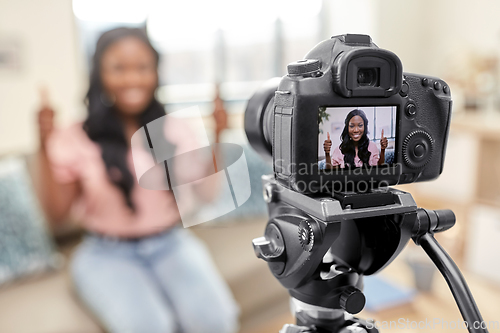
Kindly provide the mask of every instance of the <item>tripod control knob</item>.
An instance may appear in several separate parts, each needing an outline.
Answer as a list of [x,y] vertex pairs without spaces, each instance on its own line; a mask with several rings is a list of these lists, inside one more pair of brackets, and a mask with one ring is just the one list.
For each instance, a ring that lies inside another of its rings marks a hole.
[[255,253],[257,257],[262,259],[268,262],[270,268],[273,273],[278,275],[282,273],[285,267],[285,246],[283,236],[278,228],[275,224],[271,223],[266,227],[265,236],[263,237],[257,238],[252,241]]
[[364,307],[366,300],[364,294],[360,290],[352,286],[347,287],[342,293],[340,297],[340,304],[341,308],[351,314],[356,314],[360,312]]
[[299,241],[304,251],[308,252],[312,252],[311,251],[314,245],[314,233],[312,225],[306,220],[302,220],[304,221],[301,221],[298,227],[298,231]]

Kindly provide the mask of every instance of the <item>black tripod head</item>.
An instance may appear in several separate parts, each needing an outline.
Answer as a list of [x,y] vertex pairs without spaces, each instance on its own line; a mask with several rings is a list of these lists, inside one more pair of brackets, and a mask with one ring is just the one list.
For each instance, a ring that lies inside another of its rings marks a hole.
[[[337,193],[333,196],[307,196],[283,187],[270,176],[263,176],[265,198],[269,209],[269,220],[263,237],[254,239],[253,244],[256,255],[267,262],[272,273],[288,291],[296,305],[295,312],[298,326],[288,326],[284,332],[313,332],[378,332],[375,327],[360,319],[352,316],[362,310],[365,304],[363,292],[363,276],[377,273],[393,261],[411,239],[423,247],[447,279],[464,318],[467,322],[483,321],[467,286],[455,264],[433,238],[431,234],[451,228],[455,222],[455,216],[451,210],[430,211],[418,208],[410,193],[389,188],[372,191],[368,193]],[[488,332],[485,330],[469,330],[473,332]]]
[[[411,237],[417,210],[416,204],[409,194],[394,190],[381,190],[359,195],[364,199],[359,202],[353,202],[354,197],[344,193],[343,201],[337,200],[330,196],[316,197],[306,196],[283,187],[268,177],[264,186],[267,196],[270,217],[264,237],[254,240],[254,246],[257,256],[267,261],[272,272],[284,287],[288,289],[292,297],[309,304],[335,309],[343,309],[350,313],[355,314],[362,310],[364,305],[364,297],[361,291],[363,284],[362,276],[374,274],[390,263],[400,252]],[[379,201],[386,201],[388,205],[380,206]]]

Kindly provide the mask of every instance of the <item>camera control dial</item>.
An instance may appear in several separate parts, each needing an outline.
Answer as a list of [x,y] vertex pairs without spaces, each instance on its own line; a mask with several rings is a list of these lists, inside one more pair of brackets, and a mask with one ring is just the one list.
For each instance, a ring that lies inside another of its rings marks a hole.
[[416,130],[408,134],[405,139],[403,143],[403,158],[406,164],[411,168],[415,169],[424,167],[428,163],[432,156],[434,142],[431,136],[426,132],[422,130]]
[[305,60],[300,60],[289,64],[287,67],[288,74],[291,76],[304,76],[308,75],[312,76],[319,72],[320,68],[320,61],[316,59],[303,59]]

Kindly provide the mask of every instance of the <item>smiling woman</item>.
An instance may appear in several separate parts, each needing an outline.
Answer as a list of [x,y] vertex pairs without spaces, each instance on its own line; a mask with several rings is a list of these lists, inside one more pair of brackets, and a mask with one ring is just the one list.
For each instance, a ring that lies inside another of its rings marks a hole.
[[338,167],[343,168],[348,167],[375,166],[385,164],[385,150],[388,145],[388,141],[382,129],[380,143],[380,152],[375,143],[368,138],[368,130],[369,122],[365,112],[359,109],[354,109],[348,113],[345,119],[343,131],[340,136],[341,142],[339,146],[335,147],[332,155],[330,155],[332,144],[329,131],[327,134],[327,140],[325,140],[323,145],[326,161],[325,169],[329,169]]
[[[186,230],[179,227],[180,217],[173,191],[152,191],[140,187],[132,174],[133,166],[130,137],[140,128],[154,121],[165,121],[168,129],[160,139],[160,145],[170,147],[174,151],[189,151],[197,148],[188,124],[166,120],[164,107],[154,98],[158,84],[158,54],[141,29],[118,28],[104,33],[98,40],[86,99],[88,114],[84,124],[76,124],[65,130],[53,129],[53,115],[45,109],[40,112],[41,161],[46,201],[45,208],[48,216],[55,221],[63,221],[72,206],[79,208],[79,219],[89,234],[75,253],[72,263],[72,276],[78,295],[109,332],[204,332],[231,333],[237,330],[238,309],[228,288],[216,270],[204,246]],[[209,171],[211,166],[197,161],[202,172]]]
[[[134,207],[130,197],[134,183],[127,159],[131,137],[139,128],[156,119],[166,115],[163,106],[153,97],[158,85],[157,69],[159,58],[158,54],[151,45],[145,34],[139,29],[119,28],[104,33],[98,41],[94,57],[89,89],[87,94],[88,116],[84,124],[83,128],[90,139],[98,144],[102,152],[103,159],[111,179],[122,191],[129,206]],[[174,144],[164,139],[162,144],[166,146]]]
[[127,37],[113,44],[103,56],[101,62],[101,78],[107,94],[110,99],[115,105],[125,115],[135,116],[144,110],[152,99],[153,95],[158,83],[158,78],[155,66],[157,60],[150,50],[143,42],[136,38],[132,37]]

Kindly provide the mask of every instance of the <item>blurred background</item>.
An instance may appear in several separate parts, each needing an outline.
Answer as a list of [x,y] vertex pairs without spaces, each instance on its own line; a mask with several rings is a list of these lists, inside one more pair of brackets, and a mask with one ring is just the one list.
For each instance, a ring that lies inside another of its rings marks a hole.
[[[153,0],[0,0],[0,332],[102,332],[100,325],[78,302],[73,295],[66,269],[68,258],[82,235],[78,227],[49,228],[38,205],[36,170],[32,159],[38,148],[36,114],[40,108],[39,88],[46,87],[52,108],[57,112],[57,126],[65,126],[84,119],[86,112],[83,102],[88,83],[89,66],[95,43],[102,32],[118,26],[143,27],[161,55],[159,99],[169,112],[198,104],[206,120],[206,128],[215,128],[212,118],[217,86],[228,117],[228,128],[222,134],[222,141],[247,144],[243,129],[243,114],[248,98],[266,79],[286,74],[286,64],[301,59],[317,43],[334,35],[346,33],[370,34],[377,45],[397,53],[406,71],[440,77],[450,85],[455,103],[444,174],[436,181],[402,186],[403,190],[410,191],[419,205],[430,209],[451,208],[457,214],[457,225],[438,238],[462,269],[486,322],[492,322],[490,332],[500,332],[500,22],[500,2],[494,0],[452,1],[409,0],[405,1],[371,0],[342,1],[316,0],[305,1]],[[250,240],[262,235],[266,221],[265,205],[260,196],[260,176],[271,168],[246,149],[252,181],[252,199],[224,221],[192,228],[206,243],[241,307],[241,332],[276,332],[287,322],[294,321],[288,310],[288,294],[272,276],[264,262],[255,258]],[[408,318],[413,321],[437,318],[450,322],[462,320],[446,284],[418,248],[410,246],[375,280],[367,281],[367,297],[373,300],[360,315],[381,321]],[[9,224],[17,218],[24,220],[23,229]],[[19,208],[14,215],[6,216],[6,206]],[[443,333],[457,329],[449,324],[437,330]],[[398,331],[393,326],[383,332]]]

